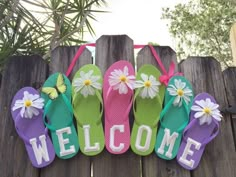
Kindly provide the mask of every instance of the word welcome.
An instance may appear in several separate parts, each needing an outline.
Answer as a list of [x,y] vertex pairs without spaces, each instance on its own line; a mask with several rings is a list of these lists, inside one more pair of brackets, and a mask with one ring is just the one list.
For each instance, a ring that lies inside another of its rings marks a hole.
[[[38,165],[42,164],[42,161],[48,162],[50,160],[47,147],[45,135],[40,135],[39,137],[35,137],[30,139],[29,141],[32,147],[35,157],[37,161]],[[170,132],[170,129],[165,128],[163,138],[160,146],[157,151],[161,154],[169,158],[174,158],[172,154],[173,148],[179,135],[179,132]],[[70,142],[68,138],[63,138],[72,132],[70,127],[67,127],[56,130],[56,133],[60,149],[60,156],[64,156],[75,153],[75,146]],[[137,132],[137,137],[135,142],[135,146],[139,151],[146,152],[149,148],[152,137],[152,130],[150,126],[144,125],[140,125]],[[190,149],[195,148],[195,150],[199,150],[201,147],[201,143],[191,138],[187,138],[187,142],[184,150],[182,154],[178,160],[187,166],[193,167],[195,161],[191,157],[195,153]],[[125,125],[113,125],[110,129],[110,137],[108,147],[115,153],[120,152],[125,148],[125,143],[121,142],[117,144],[115,140],[116,135],[124,133]],[[100,150],[100,142],[91,142],[90,131],[90,125],[83,125],[84,137],[85,146],[84,149],[85,152],[95,152]],[[141,137],[145,134],[145,143],[141,143]],[[69,148],[65,148],[67,144]],[[38,143],[37,139],[40,141]],[[167,148],[167,151],[164,149]]]

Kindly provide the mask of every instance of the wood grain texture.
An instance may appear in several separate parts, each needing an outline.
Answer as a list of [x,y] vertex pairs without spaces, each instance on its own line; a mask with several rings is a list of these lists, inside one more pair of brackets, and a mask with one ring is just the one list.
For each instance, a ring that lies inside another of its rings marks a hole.
[[0,89],[1,87],[2,75],[0,72]]
[[[234,143],[232,130],[231,125],[231,120],[226,115],[221,123],[220,131],[217,137],[213,141],[209,143],[206,147],[199,165],[197,169],[192,172],[193,177],[203,176],[212,177],[220,177],[224,176],[231,177],[236,177],[235,163],[236,165],[236,156]],[[214,58],[210,57],[191,57],[186,60],[180,64],[181,71],[185,73],[185,77],[190,80],[192,84],[194,89],[195,95],[201,92],[206,92],[212,95],[216,100],[221,107],[227,106],[227,101],[224,82],[221,70],[220,65]]]
[[[175,67],[175,72],[178,71],[178,65],[176,57],[176,54],[170,47],[166,46],[154,46],[154,48],[156,52],[160,58],[167,72],[168,72],[170,63],[172,60],[175,64],[176,68]],[[161,70],[149,47],[147,46],[140,50],[137,56],[137,68],[138,68],[144,64],[151,64],[155,66],[161,71]]]
[[[40,176],[43,177],[58,177],[62,176],[75,177],[79,176],[84,177],[91,177],[91,168],[90,157],[88,157],[78,152],[78,154],[74,157],[70,159],[64,160],[57,158],[54,161],[51,165],[47,167],[42,169],[41,172]],[[74,46],[76,47],[59,47],[55,49],[52,53],[52,57],[49,69],[50,70],[50,74],[57,72],[61,72],[65,73],[75,54],[79,48],[80,47]],[[90,51],[86,48],[78,60],[72,72],[69,77],[71,81],[72,77],[73,78],[75,72],[83,65],[92,63],[92,59]]]
[[101,36],[96,42],[96,46],[95,63],[100,67],[103,74],[106,70],[112,64],[116,61],[121,60],[126,60],[130,62],[134,65],[134,57],[133,46],[133,42],[128,36],[124,35],[119,35],[109,36],[103,35],[105,36]]
[[[93,160],[93,171],[94,177],[139,177],[141,174],[140,162],[141,158],[129,150],[129,151],[122,155],[113,155],[104,150],[103,153],[97,156]],[[119,36],[103,36],[97,40],[96,45],[96,56],[95,61],[96,65],[101,68],[103,75],[109,66],[120,59],[127,60],[133,64],[134,64],[134,58],[133,41],[129,37],[125,35]],[[132,119],[134,117],[129,117]]]
[[[175,160],[169,161],[163,160],[158,157],[157,156],[155,152],[154,151],[151,155],[144,157],[142,157],[142,165],[143,177],[190,177],[190,173],[179,166]],[[162,46],[161,46],[154,47],[155,50],[159,56],[163,64],[167,71],[168,73],[169,66],[171,61],[173,61],[176,65],[175,71],[178,71],[178,67],[176,57],[176,53],[169,47]],[[161,73],[161,70],[149,47],[147,46],[140,50],[138,54],[137,59],[137,69],[141,67],[144,64],[151,64],[157,67],[160,71]]]
[[[226,92],[228,103],[227,107],[230,106],[236,106],[236,67],[229,67],[231,68],[227,68],[223,73],[223,74],[225,85]],[[233,119],[232,120],[233,131],[234,135],[234,144],[236,145],[236,114],[232,114],[230,115]],[[236,148],[236,146],[234,147]]]
[[45,81],[48,68],[46,63],[38,56],[24,56],[20,57],[11,57],[5,67],[3,74],[1,91],[0,92],[0,110],[1,114],[0,123],[0,158],[1,156],[0,165],[0,169],[1,177],[38,177],[39,173],[39,170],[33,167],[28,157],[23,141],[19,137],[15,130],[14,123],[11,116],[11,110],[10,106],[13,98],[17,91],[23,87],[30,86],[34,86],[39,85]]
[[[51,74],[57,72],[67,73],[66,72],[71,62],[79,48],[79,46],[61,46],[52,51],[52,59],[49,66],[49,70]],[[74,68],[72,72],[69,77],[70,81],[71,80],[76,71],[82,66],[86,64],[92,63],[92,59],[91,52],[86,48],[78,59]]]

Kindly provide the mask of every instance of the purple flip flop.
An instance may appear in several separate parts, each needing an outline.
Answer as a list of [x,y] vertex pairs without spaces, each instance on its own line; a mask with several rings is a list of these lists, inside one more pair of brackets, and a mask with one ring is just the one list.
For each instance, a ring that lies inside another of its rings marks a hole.
[[219,105],[216,102],[214,98],[210,95],[206,93],[199,93],[194,99],[190,114],[190,122],[184,131],[182,140],[177,156],[177,160],[180,165],[186,169],[191,170],[195,169],[198,166],[206,145],[207,144],[216,137],[219,131],[219,122],[222,117],[218,109]]
[[55,152],[52,143],[48,134],[47,128],[45,128],[43,121],[43,109],[42,109],[44,105],[43,100],[35,89],[31,87],[24,87],[17,92],[13,99],[11,106],[11,112],[14,122],[16,130],[21,139],[23,140],[29,157],[33,166],[37,168],[41,168],[46,166],[50,164],[54,160],[55,156]]

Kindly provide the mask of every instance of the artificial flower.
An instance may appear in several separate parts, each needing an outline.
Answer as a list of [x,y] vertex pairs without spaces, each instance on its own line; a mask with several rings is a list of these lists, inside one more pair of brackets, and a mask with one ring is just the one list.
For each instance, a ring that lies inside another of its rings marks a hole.
[[97,76],[93,75],[94,70],[91,70],[86,73],[83,71],[80,72],[80,78],[76,78],[73,83],[73,85],[75,88],[75,92],[79,92],[80,91],[83,96],[86,97],[89,95],[94,95],[95,93],[95,89],[97,89],[101,90],[101,85],[98,81],[100,78],[100,76]]
[[131,75],[129,75],[128,67],[126,65],[123,70],[119,69],[114,69],[116,70],[112,71],[110,76],[109,77],[109,83],[113,88],[113,90],[119,90],[119,94],[127,94],[128,92],[128,88],[132,90],[134,89],[134,82],[135,76]]
[[16,100],[14,105],[12,109],[14,111],[21,108],[20,113],[21,117],[24,118],[30,118],[30,119],[35,115],[39,115],[39,109],[42,109],[44,105],[44,99],[42,98],[37,94],[31,94],[27,91],[24,91],[24,94],[23,99],[19,100]]
[[157,94],[159,91],[159,87],[157,86],[161,85],[159,81],[157,81],[155,77],[152,75],[149,76],[143,73],[141,73],[141,79],[143,80],[136,80],[135,83],[135,88],[141,88],[140,95],[143,98],[154,98]]
[[183,82],[179,79],[175,79],[174,81],[174,85],[172,85],[172,84],[168,86],[167,90],[168,90],[170,95],[173,96],[175,96],[175,98],[173,102],[174,107],[175,106],[179,106],[179,108],[184,100],[187,105],[190,101],[190,97],[193,96],[192,91],[187,87],[185,82]]
[[208,126],[212,121],[212,119],[215,119],[217,121],[221,121],[222,114],[221,116],[220,112],[218,108],[219,106],[219,105],[214,103],[208,98],[204,99],[206,100],[196,100],[195,102],[196,104],[191,107],[191,110],[195,111],[194,116],[195,118],[199,119],[200,126],[201,125],[207,122]]

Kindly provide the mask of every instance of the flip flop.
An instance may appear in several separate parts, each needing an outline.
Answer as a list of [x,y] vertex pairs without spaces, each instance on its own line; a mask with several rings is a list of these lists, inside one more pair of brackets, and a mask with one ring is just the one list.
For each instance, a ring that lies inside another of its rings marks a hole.
[[192,105],[193,96],[192,87],[185,77],[181,76],[173,76],[170,80],[168,84],[167,90],[165,93],[164,109],[162,110],[160,118],[160,127],[157,136],[155,147],[155,151],[158,156],[163,159],[170,160],[174,158],[177,154],[179,148],[182,135],[184,129],[187,125],[189,121],[189,115],[190,109]]
[[159,78],[161,74],[159,70],[155,66],[146,64],[141,67],[138,71],[136,75],[135,90],[133,105],[133,110],[135,119],[132,130],[131,137],[131,147],[134,152],[139,155],[146,155],[150,154],[153,150],[155,145],[157,130],[157,125],[159,121],[160,115],[162,108],[162,103],[164,98],[165,90],[165,86],[159,82]]
[[44,113],[44,122],[46,126],[50,131],[55,151],[58,157],[63,159],[67,159],[75,156],[79,149],[78,139],[76,131],[73,122],[73,112],[71,103],[71,85],[69,79],[64,75],[60,73],[54,73],[46,80],[43,86],[41,94],[42,98],[44,98],[45,102]]
[[102,84],[102,75],[100,70],[97,66],[90,64],[85,65],[77,71],[73,79],[72,84],[72,96],[73,110],[77,123],[77,128],[79,140],[80,148],[81,152],[85,154],[90,156],[99,154],[104,148],[105,143],[102,123],[103,107],[103,102],[101,94]]
[[222,117],[218,109],[219,105],[216,102],[214,98],[210,95],[206,93],[201,93],[196,96],[193,103],[192,109],[190,115],[190,122],[188,126],[184,129],[183,137],[177,157],[177,160],[180,165],[186,169],[191,170],[195,169],[198,166],[206,145],[216,137],[219,132],[219,122]]
[[51,164],[55,157],[55,152],[50,138],[48,134],[48,129],[44,125],[42,117],[43,117],[43,100],[35,89],[31,87],[24,87],[17,92],[12,101],[11,106],[11,112],[14,122],[16,130],[21,139],[23,140],[29,157],[33,166],[37,168],[41,168]]
[[129,149],[130,141],[130,136],[129,115],[130,109],[132,105],[133,89],[134,88],[135,72],[132,64],[125,60],[121,60],[114,63],[110,66],[106,72],[104,77],[103,92],[104,105],[105,113],[105,142],[106,148],[110,153],[115,154],[121,154],[125,152]]

